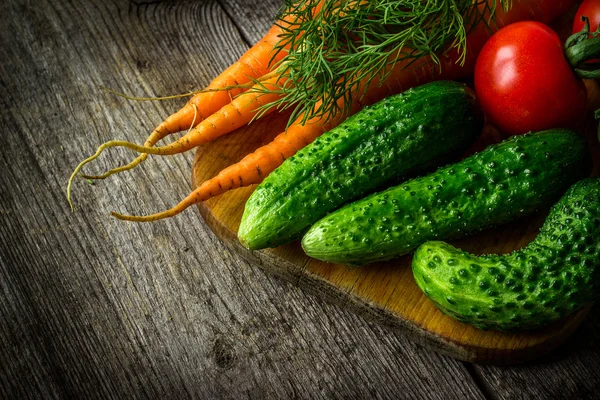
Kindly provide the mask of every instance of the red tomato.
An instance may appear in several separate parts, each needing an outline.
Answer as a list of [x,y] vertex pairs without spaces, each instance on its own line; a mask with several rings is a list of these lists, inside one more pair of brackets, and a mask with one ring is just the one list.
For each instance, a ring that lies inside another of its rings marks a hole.
[[590,24],[590,31],[595,31],[600,23],[600,0],[586,0],[581,4],[576,13],[573,25],[572,32],[575,33],[582,31],[585,25],[583,21],[581,20],[581,16],[585,16],[589,18]]
[[554,31],[546,25],[530,20],[509,25],[495,33],[484,46],[476,62],[474,79],[476,91],[485,114],[496,127],[507,134],[520,134],[528,132],[561,127],[575,127],[579,119],[585,116],[587,97],[586,89],[582,81],[575,75],[565,57],[562,42]]

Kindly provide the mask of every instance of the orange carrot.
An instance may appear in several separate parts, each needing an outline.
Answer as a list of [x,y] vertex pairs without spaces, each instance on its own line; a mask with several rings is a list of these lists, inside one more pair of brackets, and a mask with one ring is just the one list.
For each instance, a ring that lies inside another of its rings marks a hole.
[[[285,55],[285,51],[275,52],[274,48],[282,31],[280,24],[275,24],[262,39],[246,52],[239,60],[224,71],[208,85],[206,89],[199,92],[190,99],[183,108],[165,119],[148,137],[144,143],[143,147],[151,147],[169,135],[195,126],[231,102],[232,98],[251,88],[248,84],[253,80],[268,79],[273,68]],[[148,153],[144,153],[128,164],[111,170],[101,175],[82,175],[88,179],[103,179],[113,174],[132,169],[141,163],[148,157]]]
[[[314,140],[324,132],[338,125],[347,116],[339,113],[326,117],[317,117],[309,120],[304,125],[300,123],[302,116],[296,122],[267,145],[260,148],[237,163],[225,169],[215,177],[205,182],[173,208],[163,212],[147,216],[127,216],[116,213],[111,214],[117,218],[137,222],[149,222],[177,215],[189,206],[236,188],[261,182],[264,178],[287,158]],[[451,51],[440,59],[441,67],[426,58],[416,66],[408,66],[407,62],[395,64],[391,73],[384,82],[373,81],[369,87],[361,86],[348,113],[352,114],[358,111],[365,105],[374,103],[387,96],[436,79],[461,79],[471,75],[477,55],[492,32],[480,24],[467,36],[467,54],[463,65],[458,65],[459,55],[457,51]],[[533,19],[544,22],[549,22],[569,9],[576,2],[572,0],[536,0],[532,2],[515,2],[508,12],[502,12],[500,6],[497,12],[496,23],[497,28],[519,20]]]
[[[84,165],[94,160],[106,149],[110,147],[125,147],[146,154],[171,155],[184,152],[198,146],[212,141],[221,136],[248,124],[258,113],[267,114],[275,110],[275,106],[261,111],[261,107],[269,104],[279,99],[278,88],[285,84],[285,79],[273,78],[259,84],[269,90],[269,94],[256,90],[250,90],[234,98],[232,102],[226,105],[216,112],[200,122],[195,128],[190,130],[187,134],[170,144],[158,147],[141,146],[130,142],[117,140],[106,142],[99,147],[95,154],[81,162],[71,175],[67,188],[67,199],[71,204],[70,191],[74,179]],[[193,105],[192,110],[197,106]]]
[[[199,92],[180,110],[166,119],[151,133],[142,146],[123,141],[111,141],[101,145],[96,154],[80,163],[70,178],[67,187],[67,198],[72,207],[70,192],[72,183],[82,166],[98,157],[102,150],[108,147],[121,146],[128,147],[143,153],[127,165],[112,169],[101,175],[81,175],[88,179],[103,179],[113,174],[131,169],[143,162],[149,154],[172,154],[189,150],[189,143],[204,143],[202,136],[215,138],[236,129],[255,118],[267,114],[274,110],[268,108],[252,111],[250,120],[244,117],[241,112],[237,121],[228,126],[215,126],[212,134],[203,135],[198,133],[201,129],[189,133],[185,137],[162,150],[156,151],[148,149],[170,134],[195,127],[206,119],[222,122],[225,116],[225,121],[234,119],[228,117],[231,108],[226,107],[235,97],[248,90],[260,86],[274,88],[275,83],[279,85],[284,83],[284,79],[277,79],[276,67],[286,54],[289,43],[281,43],[280,36],[294,25],[293,21],[283,18],[276,23],[259,42],[250,49],[234,64],[213,80],[207,88]],[[241,110],[240,106],[245,100],[249,103],[257,103],[258,107],[265,104],[274,102],[278,98],[272,93],[258,101],[255,93],[248,99],[241,100],[234,105],[234,111]],[[182,145],[182,140],[191,139],[188,144]],[[249,82],[256,82],[253,86]]]
[[257,90],[250,90],[234,98],[231,102],[203,120],[185,135],[173,142],[163,146],[151,147],[139,145],[130,142],[114,140],[107,142],[100,146],[95,156],[82,163],[82,165],[94,158],[103,150],[110,147],[125,147],[138,152],[147,154],[170,155],[181,153],[203,144],[210,142],[221,136],[239,128],[247,124],[260,113],[268,114],[276,108],[261,110],[261,107],[266,106],[279,98],[277,91],[285,83],[285,79],[273,78],[259,84],[267,89],[268,93]]

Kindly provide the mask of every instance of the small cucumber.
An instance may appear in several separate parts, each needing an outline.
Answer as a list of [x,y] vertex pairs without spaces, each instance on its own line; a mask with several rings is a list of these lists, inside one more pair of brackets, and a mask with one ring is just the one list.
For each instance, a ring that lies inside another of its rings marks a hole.
[[459,83],[442,81],[421,86],[391,97],[361,111],[336,128],[324,134],[314,142],[287,160],[264,180],[247,201],[238,234],[241,243],[253,250],[268,247],[275,247],[300,238],[310,226],[328,213],[348,202],[371,193],[394,180],[398,181],[428,170],[463,152],[476,140],[482,129],[483,117],[473,92],[464,85]]
[[314,225],[303,238],[302,245],[307,255],[321,260],[352,265],[359,265],[394,258],[413,251],[421,244],[430,240],[455,238],[494,225],[500,224],[531,213],[539,208],[556,200],[572,184],[585,176],[589,170],[587,143],[577,134],[568,130],[559,129],[514,137],[500,144],[492,146],[456,164],[441,169],[427,176],[418,178],[348,205],[330,214]]
[[459,250],[443,242],[428,242],[419,247],[413,259],[413,271],[417,284],[441,311],[459,320],[482,329],[491,329],[512,331],[537,328],[566,316],[592,302],[598,294],[600,273],[600,179],[590,178],[575,184],[552,209],[538,236],[525,248],[508,255],[488,255],[479,257]]

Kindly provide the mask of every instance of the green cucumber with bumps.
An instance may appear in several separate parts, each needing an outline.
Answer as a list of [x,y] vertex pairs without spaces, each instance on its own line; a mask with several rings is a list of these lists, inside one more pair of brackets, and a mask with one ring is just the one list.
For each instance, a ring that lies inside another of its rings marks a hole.
[[463,322],[471,324],[481,329],[515,331],[538,328],[564,317],[592,303],[598,295],[600,272],[600,178],[589,178],[574,185],[551,210],[537,237],[527,247],[507,255],[494,255],[476,256],[459,250],[444,242],[428,242],[419,247],[413,258],[413,272],[417,284],[442,312]]
[[483,116],[473,92],[464,85],[455,82],[441,81],[427,84],[388,98],[363,110],[328,132],[287,160],[261,183],[247,201],[238,234],[240,242],[252,250],[278,246],[300,238],[316,222],[328,213],[351,201],[364,196],[390,184],[424,172],[438,166],[465,151],[480,135],[483,125]]
[[582,137],[570,130],[557,129],[514,137],[424,177],[417,178],[350,204],[330,214],[315,224],[303,237],[302,246],[309,256],[325,261],[350,265],[359,265],[391,259],[411,252],[426,241],[452,239],[532,213],[541,207],[550,204],[566,191],[569,186],[588,174],[590,165],[587,145]]

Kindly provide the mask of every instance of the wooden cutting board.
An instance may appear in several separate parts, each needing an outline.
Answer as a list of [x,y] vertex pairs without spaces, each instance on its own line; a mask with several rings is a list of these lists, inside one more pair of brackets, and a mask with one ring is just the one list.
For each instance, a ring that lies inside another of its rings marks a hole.
[[[462,360],[481,363],[509,364],[527,361],[545,354],[565,341],[577,328],[585,317],[589,308],[543,329],[519,334],[480,330],[445,316],[425,297],[415,284],[410,266],[411,257],[407,256],[396,260],[355,268],[326,263],[307,257],[298,242],[277,248],[251,252],[245,249],[237,239],[237,232],[246,200],[254,190],[254,186],[229,192],[199,205],[201,214],[214,232],[227,246],[264,269],[343,307],[348,307],[377,321],[400,329],[417,342],[445,354]],[[193,186],[198,185],[260,146],[266,144],[285,127],[288,115],[268,117],[198,149],[193,168]],[[459,247],[475,253],[506,253],[523,246],[534,238],[547,212],[533,216],[453,243]],[[481,148],[500,139],[496,131],[488,127],[476,147]],[[594,122],[590,119],[587,129],[595,160],[600,160],[600,154],[595,137]],[[598,106],[597,86],[590,82],[588,89],[593,100],[592,106]],[[598,165],[593,174],[598,175]]]

